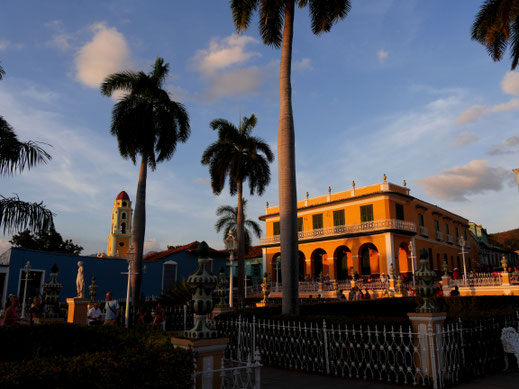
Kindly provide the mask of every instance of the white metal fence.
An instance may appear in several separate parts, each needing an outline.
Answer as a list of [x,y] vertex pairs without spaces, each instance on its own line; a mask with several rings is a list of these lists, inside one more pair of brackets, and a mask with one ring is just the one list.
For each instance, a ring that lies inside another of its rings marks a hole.
[[489,373],[502,370],[504,363],[504,354],[500,339],[501,328],[510,326],[519,330],[519,311],[503,320],[488,319],[469,323],[456,322],[449,324],[439,331],[433,332],[432,326],[419,333],[412,332],[410,328],[377,326],[329,325],[324,320],[321,324],[250,318],[228,318],[217,321],[218,329],[223,336],[229,337],[230,343],[226,350],[226,358],[245,360],[257,349],[261,355],[261,360],[266,365],[334,376],[440,388]]

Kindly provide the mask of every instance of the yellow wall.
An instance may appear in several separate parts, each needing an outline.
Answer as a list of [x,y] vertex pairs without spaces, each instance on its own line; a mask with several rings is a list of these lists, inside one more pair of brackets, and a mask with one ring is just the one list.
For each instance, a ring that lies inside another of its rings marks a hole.
[[[364,245],[373,244],[377,250],[372,250],[370,255],[371,273],[375,275],[388,272],[389,265],[393,263],[394,269],[403,273],[412,271],[411,256],[407,245],[414,239],[415,254],[418,258],[421,249],[432,249],[432,264],[434,269],[441,270],[444,256],[447,255],[449,270],[459,266],[462,262],[461,249],[456,240],[455,229],[458,228],[459,236],[463,236],[465,230],[468,241],[470,237],[467,220],[438,207],[410,196],[408,188],[386,182],[348,191],[306,199],[298,202],[298,217],[303,217],[303,232],[313,231],[313,215],[323,214],[323,230],[325,234],[316,238],[299,240],[299,249],[305,259],[305,267],[304,274],[313,278],[317,277],[314,251],[318,249],[324,250],[322,273],[334,280],[337,276],[337,249],[345,245],[349,250],[347,261],[348,276],[351,265],[361,275],[361,257]],[[324,230],[333,226],[333,211],[343,209],[345,213],[345,226],[357,225],[361,224],[361,206],[373,204],[373,222],[388,219],[396,220],[397,216],[396,204],[402,204],[404,211],[404,221],[413,224],[416,228],[415,232],[392,227],[382,231],[369,231],[369,224],[367,232],[363,231],[355,234],[349,233],[342,236],[329,236],[332,229]],[[274,259],[280,254],[279,242],[268,242],[261,245],[266,248],[267,270],[276,279]],[[266,222],[266,238],[274,238],[273,222],[279,222],[278,207],[270,207],[260,219]],[[473,240],[470,252],[466,254],[467,266],[477,260],[477,245]],[[420,235],[419,212],[424,215],[424,225],[428,231],[428,237]],[[436,239],[434,220],[438,220],[443,237],[440,241]],[[445,224],[448,224],[453,243],[447,243]],[[416,267],[421,266],[417,257]]]

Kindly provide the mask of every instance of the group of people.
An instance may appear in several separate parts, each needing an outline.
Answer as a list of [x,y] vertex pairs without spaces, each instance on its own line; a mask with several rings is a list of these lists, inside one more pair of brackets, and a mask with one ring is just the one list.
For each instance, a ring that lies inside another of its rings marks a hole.
[[[106,293],[105,311],[104,318],[98,302],[92,304],[87,314],[88,324],[91,325],[117,325],[121,317],[121,311],[118,301],[114,300],[111,292]],[[165,317],[165,310],[159,302],[156,307],[156,308],[151,315],[146,309],[144,305],[140,305],[136,315],[136,322],[138,326],[148,326],[150,323],[152,328],[159,328],[164,323]]]
[[371,296],[368,290],[369,289],[365,289],[364,294],[362,291],[358,286],[352,287],[348,295],[348,300],[350,301],[367,300],[371,299]]
[[[4,315],[1,325],[6,326],[15,325],[19,323],[20,319],[17,309],[19,304],[19,299],[17,296],[11,295],[6,303]],[[29,324],[39,324],[44,311],[44,306],[43,306],[39,297],[34,297],[32,301],[28,311],[29,315]]]

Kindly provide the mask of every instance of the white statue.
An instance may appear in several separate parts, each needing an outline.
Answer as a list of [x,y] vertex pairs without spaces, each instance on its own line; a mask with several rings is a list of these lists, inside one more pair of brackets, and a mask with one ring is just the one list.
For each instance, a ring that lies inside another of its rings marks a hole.
[[76,280],[77,296],[79,298],[84,298],[84,284],[83,267],[83,263],[82,261],[78,261],[78,271]]

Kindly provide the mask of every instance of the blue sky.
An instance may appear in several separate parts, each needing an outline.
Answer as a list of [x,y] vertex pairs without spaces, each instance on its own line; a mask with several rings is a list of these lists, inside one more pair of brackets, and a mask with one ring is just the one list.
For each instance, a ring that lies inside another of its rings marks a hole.
[[[127,69],[148,71],[158,55],[170,63],[171,75],[166,84],[172,98],[185,104],[191,118],[192,135],[186,144],[180,144],[172,160],[160,165],[148,175],[146,250],[160,250],[168,244],[182,244],[201,239],[221,248],[221,236],[214,231],[216,207],[237,202],[226,191],[216,198],[210,190],[208,169],[199,163],[203,149],[217,138],[208,122],[221,117],[237,123],[241,115],[256,114],[259,121],[254,134],[265,139],[276,151],[279,51],[263,45],[258,35],[256,18],[247,32],[235,36],[228,1],[116,1],[63,2],[11,1],[3,3],[0,18],[0,61],[7,74],[0,84],[0,113],[15,129],[21,139],[46,142],[53,159],[49,164],[13,177],[1,177],[1,195],[17,194],[26,201],[42,201],[56,213],[57,230],[85,247],[85,255],[105,250],[114,198],[123,189],[134,199],[139,168],[119,156],[116,139],[109,134],[110,114],[115,100],[101,96],[98,84],[110,73]],[[293,103],[295,120],[298,198],[325,194],[329,185],[334,192],[348,189],[354,179],[359,187],[381,181],[384,172],[396,184],[405,179],[414,195],[484,225],[491,233],[516,228],[518,192],[511,172],[518,164],[519,73],[509,72],[510,60],[494,63],[479,44],[470,40],[470,27],[481,1],[353,0],[351,13],[328,33],[317,37],[310,32],[307,10],[297,10],[293,54]],[[256,219],[264,210],[266,200],[277,205],[277,162],[272,163],[272,182],[262,197],[249,198],[248,217]],[[0,236],[0,251],[8,246],[9,236]]]

